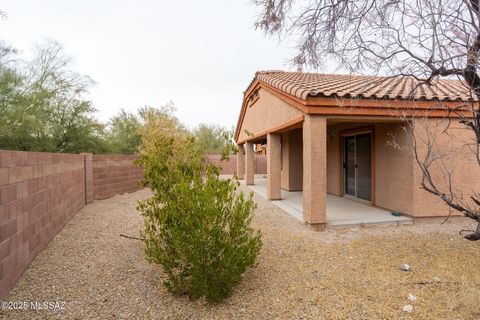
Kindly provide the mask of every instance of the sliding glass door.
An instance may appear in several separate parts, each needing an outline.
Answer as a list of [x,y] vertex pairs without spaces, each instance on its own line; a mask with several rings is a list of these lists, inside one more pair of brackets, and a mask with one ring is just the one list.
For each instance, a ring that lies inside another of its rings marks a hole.
[[371,138],[372,140],[371,133],[364,133],[360,134],[354,135],[344,137],[344,190],[345,194],[365,200],[371,201]]

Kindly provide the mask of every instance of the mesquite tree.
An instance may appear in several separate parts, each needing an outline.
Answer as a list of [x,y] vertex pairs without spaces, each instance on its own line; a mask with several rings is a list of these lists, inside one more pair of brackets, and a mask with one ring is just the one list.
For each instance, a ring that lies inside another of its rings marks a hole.
[[[454,119],[471,132],[473,142],[465,142],[465,147],[473,153],[477,163],[470,170],[480,170],[480,108],[476,101],[480,100],[480,73],[479,66],[480,44],[480,0],[314,0],[310,1],[290,0],[253,0],[254,4],[260,8],[261,12],[255,26],[269,34],[292,38],[297,41],[297,51],[291,61],[299,68],[308,67],[318,68],[334,61],[339,67],[352,72],[365,72],[397,77],[413,77],[425,86],[432,85],[441,77],[459,78],[471,92],[471,101],[462,106],[462,113],[458,109],[452,110],[452,116],[447,121]],[[467,198],[454,186],[448,170],[441,170],[445,175],[441,181],[446,181],[446,187],[440,187],[432,172],[432,162],[442,167],[445,159],[437,152],[433,152],[436,142],[430,139],[424,139],[427,144],[426,153],[421,155],[414,148],[415,158],[422,172],[422,188],[437,196],[450,207],[479,222],[476,231],[466,238],[473,240],[480,240],[480,190],[476,190]],[[414,146],[419,139],[414,139]]]

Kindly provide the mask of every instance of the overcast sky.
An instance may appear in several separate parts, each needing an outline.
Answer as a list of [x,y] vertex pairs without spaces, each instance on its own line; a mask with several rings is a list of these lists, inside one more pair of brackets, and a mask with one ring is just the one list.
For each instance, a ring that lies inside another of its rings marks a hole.
[[0,23],[0,38],[21,51],[23,57],[29,58],[33,45],[47,39],[57,40],[64,45],[67,54],[74,56],[74,71],[91,76],[97,83],[91,90],[91,99],[98,110],[97,118],[105,122],[121,108],[133,110],[142,105],[160,106],[172,99],[177,108],[177,116],[190,127],[202,123],[214,123],[229,127],[236,124],[243,93],[257,70],[276,69],[293,69],[287,60],[292,54],[291,45],[285,44],[280,45],[277,40],[268,38],[260,31],[256,31],[253,26],[258,10],[247,0],[230,1],[220,0],[195,1],[131,0],[5,0],[0,2],[0,10],[7,13],[8,18]]

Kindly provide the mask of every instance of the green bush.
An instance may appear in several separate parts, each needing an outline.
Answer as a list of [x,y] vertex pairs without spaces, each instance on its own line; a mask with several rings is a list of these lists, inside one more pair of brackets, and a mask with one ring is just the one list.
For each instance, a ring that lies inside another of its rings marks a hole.
[[179,294],[187,294],[192,298],[205,297],[210,301],[220,301],[229,295],[247,269],[255,265],[255,261],[261,247],[261,233],[249,227],[256,207],[251,194],[247,196],[237,191],[238,183],[235,179],[219,179],[219,168],[205,164],[201,151],[197,148],[193,138],[186,136],[174,136],[167,134],[160,134],[144,148],[140,148],[140,164],[145,168],[145,181],[153,190],[153,197],[139,203],[139,209],[144,217],[145,227],[142,233],[146,246],[146,256],[149,261],[161,265],[166,275],[164,285],[172,292]]

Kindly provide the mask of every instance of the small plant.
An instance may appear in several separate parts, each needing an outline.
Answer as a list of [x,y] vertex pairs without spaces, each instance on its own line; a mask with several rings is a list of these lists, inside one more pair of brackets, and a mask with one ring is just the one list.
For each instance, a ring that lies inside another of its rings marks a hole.
[[153,190],[153,197],[139,203],[139,209],[144,217],[145,227],[141,235],[146,244],[146,256],[149,261],[161,265],[166,275],[164,285],[172,292],[179,294],[187,294],[192,298],[205,297],[210,301],[220,301],[229,295],[247,269],[255,265],[256,258],[261,248],[261,233],[249,227],[251,222],[256,205],[252,199],[252,193],[248,196],[237,192],[238,182],[234,179],[219,179],[219,168],[204,162],[202,152],[196,146],[195,140],[187,135],[175,135],[163,134],[156,137],[154,143],[149,143],[145,153],[141,150],[139,162],[145,169],[145,181]]

